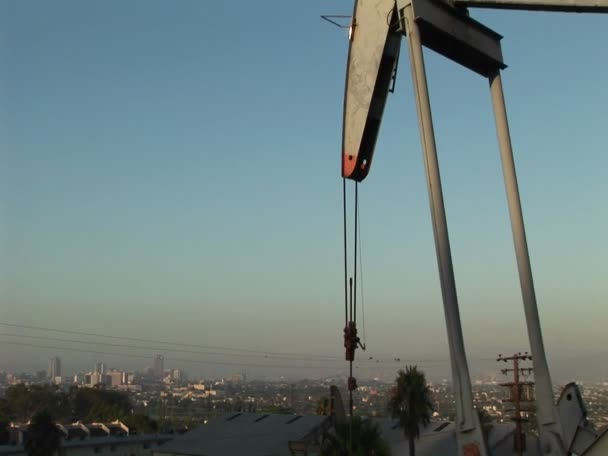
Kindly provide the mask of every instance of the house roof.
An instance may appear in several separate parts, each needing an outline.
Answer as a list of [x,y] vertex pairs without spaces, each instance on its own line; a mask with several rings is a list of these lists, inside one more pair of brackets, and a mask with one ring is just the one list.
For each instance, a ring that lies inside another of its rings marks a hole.
[[[446,421],[433,421],[426,426],[420,429],[420,437],[416,442],[416,454],[420,456],[451,455],[456,455],[457,446],[453,423]],[[408,440],[406,439],[402,430],[399,426],[398,420],[386,418],[376,418],[372,420],[378,424],[383,437],[389,445],[391,450],[391,454],[396,456],[409,454]]]
[[[458,450],[454,422],[442,421],[434,421],[420,430],[420,437],[416,442],[416,456],[457,456]],[[488,434],[488,450],[492,456],[511,456],[515,454],[513,448],[513,433],[515,427],[513,423],[494,423]],[[393,456],[404,456],[409,455],[408,442],[398,425],[398,421],[386,418],[376,418],[375,420],[380,427],[383,436],[389,445]],[[540,456],[537,437],[529,434],[526,437],[527,451],[526,456]]]
[[[234,413],[221,416],[202,425],[162,446],[154,455],[197,456],[290,456],[289,442],[302,441],[309,435],[330,424],[330,417],[245,413]],[[454,423],[447,421],[434,421],[420,430],[420,438],[416,440],[416,456],[455,456],[459,454]],[[371,418],[378,425],[383,437],[389,445],[393,456],[405,456],[409,454],[408,442],[396,420],[387,418]],[[495,423],[489,433],[488,441],[491,456],[513,456],[513,437],[514,425],[510,423]],[[529,435],[527,439],[528,456],[540,456],[537,439]]]
[[290,456],[288,441],[301,441],[309,434],[330,421],[328,416],[309,416],[251,413],[232,413],[219,416],[164,445],[156,454],[161,455],[165,454],[191,456]]

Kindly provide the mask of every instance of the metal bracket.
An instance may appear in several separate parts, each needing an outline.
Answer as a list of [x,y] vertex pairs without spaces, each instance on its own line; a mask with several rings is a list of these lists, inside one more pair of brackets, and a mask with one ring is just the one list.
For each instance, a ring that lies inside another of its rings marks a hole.
[[395,91],[396,82],[399,64],[400,48],[400,46],[396,56],[395,63],[394,71],[393,71],[391,87],[389,89],[389,93],[394,93]]
[[571,12],[578,13],[608,13],[608,0],[451,0],[455,5],[469,7],[499,9],[504,9],[534,11]]
[[[338,27],[343,29],[347,29],[351,27],[352,16],[350,15],[321,15],[320,17],[324,20]],[[347,19],[351,20],[347,23],[349,24],[344,24],[340,23],[340,20],[344,20],[342,19]]]

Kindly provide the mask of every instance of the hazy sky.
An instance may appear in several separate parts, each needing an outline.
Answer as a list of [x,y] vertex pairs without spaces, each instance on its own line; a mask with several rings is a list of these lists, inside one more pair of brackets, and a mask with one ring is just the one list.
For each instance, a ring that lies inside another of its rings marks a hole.
[[[346,32],[320,20],[320,14],[351,14],[352,1],[81,1],[1,0],[0,11],[0,322],[119,336],[264,351],[338,356],[336,361],[274,360],[283,367],[267,370],[247,365],[271,362],[258,353],[243,357],[164,352],[167,365],[207,375],[240,371],[316,375],[345,368],[342,345],[343,308],[340,153],[343,92],[347,45]],[[502,48],[509,68],[503,73],[507,105],[543,329],[550,360],[603,353],[607,344],[607,222],[608,64],[604,58],[608,32],[607,16],[474,11],[473,15],[505,36]],[[501,353],[528,350],[519,286],[487,81],[428,51],[426,57],[458,290],[468,352],[472,368],[493,372],[499,366],[483,360]],[[448,353],[407,50],[404,45],[396,91],[389,100],[372,171],[360,188],[367,352],[359,357],[447,360]],[[58,353],[67,371],[88,368],[97,360],[123,368],[151,365],[154,344],[105,339],[115,347],[84,344],[82,336],[0,326],[0,333],[61,338],[75,342],[0,336],[0,370],[45,368],[48,357]],[[222,360],[237,366],[188,364],[171,359]],[[291,369],[296,364],[324,365],[329,369]],[[144,356],[140,358],[90,353],[86,350]],[[430,371],[448,363],[420,363]],[[389,374],[396,366],[383,361]]]

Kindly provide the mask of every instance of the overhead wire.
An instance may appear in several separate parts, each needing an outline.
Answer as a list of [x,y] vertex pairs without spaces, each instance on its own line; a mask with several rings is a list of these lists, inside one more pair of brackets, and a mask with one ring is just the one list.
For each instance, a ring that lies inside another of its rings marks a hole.
[[[80,344],[121,348],[125,348],[135,350],[145,350],[157,352],[170,352],[200,355],[231,356],[236,357],[245,357],[250,358],[251,356],[246,354],[230,353],[212,352],[198,351],[185,349],[161,347],[141,346],[142,345],[135,346],[126,344],[83,340],[75,339],[69,339],[46,336],[8,333],[0,333],[0,337],[21,338]],[[339,358],[331,359],[316,359],[312,357],[298,357],[264,356],[264,359],[273,360],[298,361],[327,362],[333,362]],[[382,360],[382,363],[400,363],[400,357],[389,361]],[[371,365],[375,364],[366,359],[358,362],[362,365],[370,364]],[[442,364],[448,360],[439,360],[438,363]],[[427,360],[426,362],[434,363],[431,361]]]
[[358,230],[359,260],[359,267],[360,297],[361,304],[362,324],[362,333],[363,347],[367,347],[366,335],[365,312],[364,300],[363,275],[362,244],[361,225],[360,219],[361,221],[360,209],[357,203],[357,219],[356,221]]
[[[54,341],[58,342],[75,343],[90,345],[97,345],[113,347],[126,348],[137,350],[145,350],[159,352],[172,352],[193,354],[200,355],[211,355],[227,357],[242,357],[251,358],[251,354],[235,353],[229,353],[202,351],[175,348],[152,346],[130,345],[117,343],[60,338],[47,336],[30,335],[7,333],[0,333],[0,336],[21,338]],[[289,357],[278,355],[270,355],[272,356],[263,355],[267,359],[278,359],[296,361],[296,360],[305,361],[312,361],[323,362],[321,361],[333,362],[335,359],[316,359],[313,357],[297,357],[293,356]]]
[[[353,262],[354,274],[354,290],[351,286],[351,299],[353,302],[353,310],[351,313],[354,323],[354,327],[356,332],[357,312],[357,265],[358,243],[358,222],[357,224],[358,216],[358,182],[355,182],[354,227],[354,251],[353,255],[354,257]],[[353,397],[353,388],[349,386],[349,397],[350,413],[349,434],[350,453],[352,453],[353,437],[353,422],[354,418],[353,409],[354,404]],[[350,370],[350,376],[349,381],[354,380],[353,373],[353,369],[354,355],[349,364]]]
[[[98,345],[137,350],[148,350],[158,352],[169,352],[219,356],[240,357],[252,356],[240,353],[205,352],[172,347],[165,347],[142,345],[132,345],[128,343],[115,343],[81,339],[67,339],[28,334],[0,333],[0,337],[20,338],[46,340],[69,343],[80,343],[90,345]],[[371,356],[356,363],[363,366],[379,364],[383,365],[408,363],[429,365],[434,364],[444,364],[451,361],[447,359],[433,359],[427,358],[411,359],[399,354],[384,353]],[[274,359],[322,362],[334,362],[343,358],[338,356],[311,354],[299,354],[282,352],[261,351],[253,353],[270,360]],[[0,323],[1,326],[15,327],[25,329],[35,328],[36,331],[46,331],[67,334],[75,334],[90,337],[101,337],[116,340],[130,340],[135,339],[161,345],[165,342],[151,339],[142,339],[123,336],[117,336],[54,328],[45,328],[37,326],[23,325],[12,323]],[[171,345],[195,347],[209,347],[204,345],[190,344],[183,344],[174,341]],[[475,361],[494,361],[494,357],[471,358]],[[3,344],[8,344],[8,341],[2,341]]]
[[[186,359],[182,358],[166,357],[165,360],[169,360],[177,362],[206,365],[215,365],[239,367],[279,368],[298,369],[328,369],[328,366],[319,366],[296,364],[268,364],[246,363],[234,363],[223,361]],[[32,344],[23,342],[4,341],[1,343],[8,345],[23,346],[55,350],[64,350],[92,354],[97,354],[111,356],[133,358],[150,360],[150,356],[125,353],[110,352],[71,347],[64,347]]]
[[[357,271],[358,247],[358,208],[359,204],[358,191],[358,182],[355,180],[354,203],[354,225],[353,260],[353,272],[354,280],[351,280],[353,284],[351,287],[351,304],[352,308],[351,313],[351,317],[354,323],[355,339],[353,340],[354,344],[359,344],[356,335],[357,311],[357,282],[358,276]],[[351,423],[350,424],[352,434],[353,406],[353,392],[356,387],[356,382],[354,387],[349,386],[349,399]],[[349,383],[351,381],[355,382],[353,375],[353,369],[354,355],[349,362],[349,368],[350,374]]]
[[[279,363],[271,364],[266,364],[246,362],[244,363],[213,360],[190,359],[175,357],[165,357],[166,361],[180,362],[183,363],[205,365],[215,365],[237,367],[269,368],[298,369],[330,369],[331,366],[292,364]],[[90,354],[110,356],[114,356],[118,358],[129,358],[146,360],[150,360],[150,357],[142,354],[136,354],[120,352],[113,352],[83,348],[34,344],[25,342],[6,341],[2,341],[2,345],[22,346],[27,347],[38,348],[56,351],[61,350]],[[425,369],[440,367],[427,365]],[[495,358],[489,358],[486,360],[494,362]],[[362,367],[373,367],[371,366],[356,366],[357,368]],[[341,371],[341,369],[334,369],[334,371]],[[442,360],[442,364],[448,360]]]
[[358,222],[357,224],[358,216],[358,182],[355,182],[355,194],[354,215],[355,219],[354,228],[354,267],[354,291],[353,295],[354,305],[354,317],[353,319],[356,325],[357,319],[357,267],[358,245]]
[[[124,340],[147,343],[153,343],[165,345],[171,345],[176,346],[236,352],[258,354],[264,354],[278,356],[302,356],[301,353],[280,352],[233,347],[218,346],[187,343],[157,340],[125,336],[106,335],[92,332],[87,332],[64,329],[26,325],[12,323],[0,322],[0,326],[13,327],[24,329],[28,329],[47,332],[53,332],[77,335],[81,336],[105,338],[109,339]],[[334,360],[338,357],[327,355],[308,355],[306,356],[322,359]]]
[[343,178],[343,224],[344,260],[344,288],[345,310],[345,328],[348,324],[348,265],[347,254],[348,250],[347,243],[347,207],[346,184],[346,180],[347,179]]

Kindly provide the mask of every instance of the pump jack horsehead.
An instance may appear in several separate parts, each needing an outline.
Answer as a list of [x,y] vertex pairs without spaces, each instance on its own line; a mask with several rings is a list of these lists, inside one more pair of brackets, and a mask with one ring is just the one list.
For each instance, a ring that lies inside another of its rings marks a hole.
[[423,53],[425,46],[488,79],[494,112],[530,346],[533,358],[536,387],[536,405],[540,446],[538,455],[564,456],[573,453],[591,456],[608,453],[608,434],[597,435],[585,420],[585,409],[575,384],[568,385],[575,400],[554,402],[552,385],[545,353],[532,276],[501,81],[501,70],[505,69],[500,42],[502,37],[469,16],[467,9],[471,7],[547,11],[608,13],[608,0],[445,0],[356,0],[349,33],[349,49],[344,106],[342,160],[342,177],[359,182],[368,176],[387,97],[395,77],[402,36],[407,37],[427,183],[451,362],[452,380],[456,401],[457,419],[455,424],[459,456],[490,456],[473,405],[470,376],[466,357],[458,305],[428,91]]

